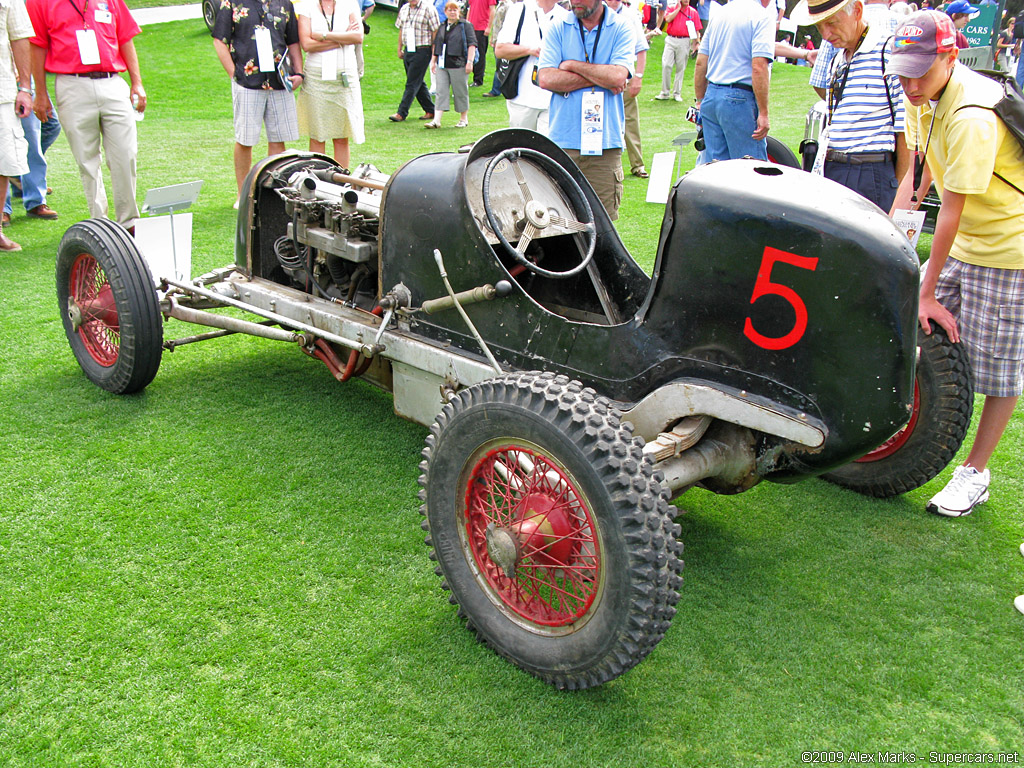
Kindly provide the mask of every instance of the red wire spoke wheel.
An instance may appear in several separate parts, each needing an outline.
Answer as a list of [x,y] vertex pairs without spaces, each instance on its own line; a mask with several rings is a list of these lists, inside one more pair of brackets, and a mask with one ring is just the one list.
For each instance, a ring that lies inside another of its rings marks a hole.
[[77,256],[72,264],[69,285],[70,298],[68,310],[77,312],[74,319],[86,350],[98,365],[109,367],[116,363],[120,346],[120,331],[117,311],[110,285],[102,268],[91,254],[84,253]]
[[466,512],[466,539],[476,565],[493,598],[532,626],[554,628],[571,627],[585,618],[599,591],[601,573],[600,544],[588,505],[565,470],[535,447],[508,447],[486,450],[474,467],[467,485]]
[[823,475],[826,480],[866,495],[885,498],[903,494],[922,486],[938,475],[954,457],[961,446],[970,424],[974,399],[970,368],[966,351],[961,343],[952,343],[942,329],[936,325],[930,335],[919,334],[919,356],[916,368],[913,406],[908,424],[883,444],[861,458]]
[[519,667],[560,688],[586,688],[611,680],[644,659],[662,638],[674,614],[681,578],[679,531],[651,463],[607,399],[563,376],[538,372],[509,374],[462,390],[442,409],[427,438],[420,480],[428,545],[445,589],[479,639]]
[[861,463],[868,463],[883,460],[895,454],[904,447],[916,429],[920,413],[921,398],[919,381],[915,378],[914,397],[910,420],[903,428],[881,445],[867,454],[854,461]]
[[62,238],[57,254],[56,283],[59,306],[66,335],[75,357],[86,376],[99,387],[119,395],[140,391],[152,381],[159,367],[162,351],[162,323],[157,296],[149,270],[132,237],[120,226],[105,219],[94,219],[72,225]]

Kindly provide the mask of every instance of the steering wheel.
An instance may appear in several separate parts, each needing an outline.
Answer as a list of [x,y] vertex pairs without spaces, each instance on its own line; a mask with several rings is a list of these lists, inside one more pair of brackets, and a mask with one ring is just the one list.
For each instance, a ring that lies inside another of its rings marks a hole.
[[[507,252],[520,264],[533,273],[549,278],[562,279],[571,277],[586,269],[594,255],[597,237],[592,209],[581,187],[565,168],[543,153],[528,148],[512,148],[500,152],[489,161],[484,172],[482,186],[482,201],[489,226]],[[491,204],[490,185],[493,172],[502,161],[507,161],[512,169],[525,203],[525,216],[515,223],[525,222],[519,242],[514,246],[507,240],[495,215]],[[553,226],[570,233],[581,234],[585,240],[585,245],[576,240],[582,255],[581,263],[563,272],[544,269],[528,258],[525,253],[530,242],[542,231]],[[534,198],[519,164],[519,158],[528,158],[548,172],[568,196],[573,210],[584,218],[583,222],[553,214],[548,206]]]

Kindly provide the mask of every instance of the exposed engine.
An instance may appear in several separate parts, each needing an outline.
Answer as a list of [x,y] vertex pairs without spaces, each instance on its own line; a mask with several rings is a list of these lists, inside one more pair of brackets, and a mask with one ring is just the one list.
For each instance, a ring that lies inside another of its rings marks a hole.
[[274,240],[273,249],[281,268],[297,288],[329,300],[369,309],[375,304],[377,291],[378,239],[380,207],[384,187],[389,177],[368,164],[362,164],[350,175],[332,169],[303,169],[288,176],[287,184],[275,190],[284,203],[286,215],[290,218],[286,233]]

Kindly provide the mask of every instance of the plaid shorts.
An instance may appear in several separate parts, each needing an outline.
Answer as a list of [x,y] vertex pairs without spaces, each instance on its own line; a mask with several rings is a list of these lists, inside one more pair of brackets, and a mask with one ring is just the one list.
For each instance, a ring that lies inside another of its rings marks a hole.
[[1024,390],[1024,271],[971,265],[950,257],[944,266],[936,288],[936,299],[955,316],[972,367],[975,393],[1000,397],[1020,396]]
[[232,79],[232,91],[235,139],[238,144],[251,147],[259,143],[262,123],[266,124],[268,142],[285,142],[298,140],[299,134],[296,108],[294,96],[286,90],[245,89]]

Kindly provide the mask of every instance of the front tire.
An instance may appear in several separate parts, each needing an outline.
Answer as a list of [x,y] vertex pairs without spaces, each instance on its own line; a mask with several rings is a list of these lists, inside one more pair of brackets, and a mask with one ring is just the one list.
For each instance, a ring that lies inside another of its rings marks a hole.
[[577,382],[553,374],[519,373],[490,380],[460,391],[436,418],[423,453],[420,482],[428,545],[445,589],[479,639],[516,665],[559,688],[581,689],[601,684],[625,672],[647,656],[664,635],[675,612],[681,578],[679,532],[652,466],[608,402]]
[[134,393],[146,387],[156,375],[162,355],[162,321],[149,270],[134,241],[122,227],[105,219],[92,219],[75,224],[67,230],[59,246],[56,269],[56,286],[64,329],[73,352],[84,373],[98,387],[117,394]]
[[823,475],[826,480],[866,495],[883,498],[904,494],[925,484],[938,475],[955,456],[965,437],[971,421],[974,397],[970,367],[963,344],[951,342],[943,329],[936,324],[930,336],[919,331],[920,355],[916,371],[914,406],[910,421],[901,431],[877,448],[859,459]]

